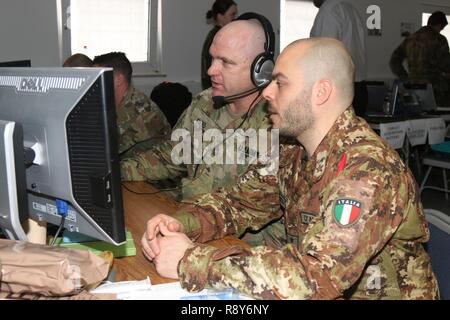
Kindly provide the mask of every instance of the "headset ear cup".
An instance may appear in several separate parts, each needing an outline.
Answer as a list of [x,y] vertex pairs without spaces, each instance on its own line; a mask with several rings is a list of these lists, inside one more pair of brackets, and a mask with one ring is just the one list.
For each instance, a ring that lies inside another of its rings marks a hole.
[[273,60],[269,58],[264,53],[257,56],[254,61],[252,65],[251,71],[251,75],[252,81],[255,86],[259,88],[263,88],[267,86],[271,81],[272,74],[274,66]]

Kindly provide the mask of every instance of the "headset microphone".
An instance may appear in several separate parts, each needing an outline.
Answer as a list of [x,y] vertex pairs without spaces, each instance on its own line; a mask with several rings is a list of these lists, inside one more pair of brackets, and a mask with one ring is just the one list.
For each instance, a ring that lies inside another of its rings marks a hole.
[[212,99],[214,104],[214,108],[220,108],[224,106],[225,104],[233,101],[247,96],[256,92],[260,90],[260,89],[256,87],[249,90],[244,91],[240,93],[228,96],[213,96]]

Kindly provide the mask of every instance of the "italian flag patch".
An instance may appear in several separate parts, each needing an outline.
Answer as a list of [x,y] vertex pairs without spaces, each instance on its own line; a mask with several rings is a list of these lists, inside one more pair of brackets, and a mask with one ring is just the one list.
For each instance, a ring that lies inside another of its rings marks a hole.
[[359,218],[362,208],[361,202],[351,199],[339,199],[335,201],[334,212],[334,217],[337,223],[343,226],[347,226],[352,224]]

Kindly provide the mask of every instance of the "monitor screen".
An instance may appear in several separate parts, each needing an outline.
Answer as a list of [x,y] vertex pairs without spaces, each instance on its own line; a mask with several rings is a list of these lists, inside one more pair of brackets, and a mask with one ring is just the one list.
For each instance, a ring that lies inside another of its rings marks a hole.
[[31,60],[18,60],[14,61],[0,62],[0,67],[31,67]]
[[367,112],[376,112],[383,113],[383,106],[385,99],[388,94],[388,89],[382,81],[366,81],[368,95],[368,99]]
[[411,96],[417,97],[420,102],[422,111],[433,111],[437,108],[434,94],[431,83],[412,83],[404,82],[404,88],[409,92]]
[[[13,166],[4,164],[0,166],[0,171],[7,171],[0,176],[3,181],[0,186],[9,186],[9,194],[14,193],[14,188],[20,195],[23,188],[16,182],[16,188],[12,187],[14,179],[7,181],[6,177],[18,173],[20,178],[20,166],[25,171],[26,181],[25,185],[28,205],[27,216],[35,221],[44,221],[57,225],[62,221],[55,204],[61,200],[68,204],[68,208],[64,226],[67,230],[80,233],[115,244],[119,244],[125,241],[125,233],[118,152],[112,69],[102,68],[75,69],[71,68],[0,68],[0,117],[4,127],[12,123],[22,131],[23,152],[17,152]],[[14,144],[4,133],[3,138],[6,147],[0,148],[0,157],[6,153],[11,143],[17,150],[17,137]],[[20,211],[21,217],[15,217],[14,206],[9,206],[9,220],[23,220],[24,213]],[[0,226],[9,225],[0,220]]]

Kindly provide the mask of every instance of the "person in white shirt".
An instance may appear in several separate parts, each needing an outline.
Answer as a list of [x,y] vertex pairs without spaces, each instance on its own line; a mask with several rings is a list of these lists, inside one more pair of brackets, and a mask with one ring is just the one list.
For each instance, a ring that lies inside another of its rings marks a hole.
[[330,37],[342,41],[349,52],[355,65],[355,96],[353,102],[353,106],[358,116],[363,116],[366,110],[368,101],[367,87],[365,82],[366,76],[366,33],[363,22],[357,10],[351,3],[340,0],[313,0],[314,4],[319,10],[310,33],[310,37]]

